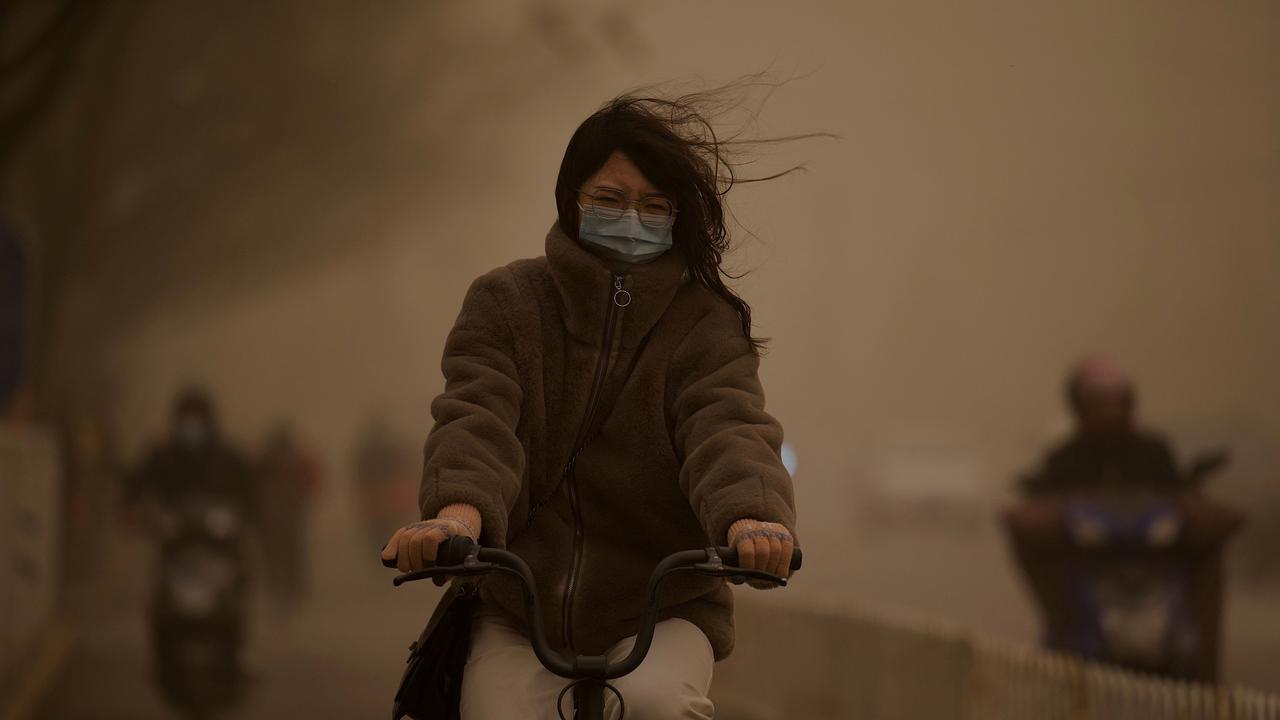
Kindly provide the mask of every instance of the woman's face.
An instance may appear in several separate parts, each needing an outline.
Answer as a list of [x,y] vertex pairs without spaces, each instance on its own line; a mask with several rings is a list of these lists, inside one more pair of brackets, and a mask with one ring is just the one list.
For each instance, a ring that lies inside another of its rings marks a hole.
[[627,202],[631,202],[643,212],[645,199],[661,198],[674,205],[674,199],[651,183],[625,153],[620,150],[615,150],[598,170],[584,182],[580,189],[584,193],[591,195],[601,191],[616,191],[622,194]]

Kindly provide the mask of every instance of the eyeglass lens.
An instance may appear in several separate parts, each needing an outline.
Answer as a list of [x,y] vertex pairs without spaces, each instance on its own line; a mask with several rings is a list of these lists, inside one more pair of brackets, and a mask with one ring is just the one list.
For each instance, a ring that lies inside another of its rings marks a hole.
[[[622,193],[605,189],[601,189],[587,195],[590,201],[590,207],[596,214],[609,219],[617,219],[632,205]],[[662,225],[669,222],[675,213],[671,202],[659,196],[649,196],[635,203],[641,222],[647,225]]]

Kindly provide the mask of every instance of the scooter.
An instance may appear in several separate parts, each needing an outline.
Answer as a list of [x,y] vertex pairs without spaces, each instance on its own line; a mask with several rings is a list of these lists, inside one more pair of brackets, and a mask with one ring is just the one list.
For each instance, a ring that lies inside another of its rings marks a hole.
[[1241,526],[1241,515],[1206,498],[1200,491],[1206,477],[1226,463],[1224,453],[1195,461],[1177,492],[1158,492],[1141,488],[1081,492],[1030,499],[1003,513],[1015,557],[1040,607],[1044,622],[1044,642],[1048,648],[1137,670],[1180,678],[1210,681],[1216,678],[1221,614],[1221,555],[1227,539]]
[[[618,698],[620,720],[625,716],[625,699],[609,681],[623,677],[639,667],[651,647],[659,610],[659,592],[666,579],[677,574],[698,574],[726,578],[736,584],[750,580],[769,585],[786,586],[787,579],[762,571],[737,567],[738,557],[736,548],[716,547],[678,552],[668,556],[655,567],[648,582],[647,601],[633,648],[627,656],[618,662],[611,662],[604,656],[564,655],[553,650],[547,643],[534,577],[528,566],[519,556],[504,550],[481,547],[465,536],[454,536],[440,546],[436,564],[421,570],[400,575],[393,580],[395,587],[416,580],[479,576],[491,573],[503,573],[516,577],[522,584],[526,618],[530,624],[530,642],[537,658],[547,670],[570,681],[557,697],[557,710],[564,719],[562,703],[566,694],[572,692],[575,720],[604,720],[606,692]],[[797,547],[793,552],[790,565],[792,572],[801,569],[802,553]],[[397,706],[392,715],[397,720],[404,716]]]
[[233,706],[241,697],[244,681],[240,659],[245,623],[246,570],[241,546],[244,529],[243,512],[232,502],[208,493],[193,493],[182,499],[174,509],[160,512],[160,563],[151,611],[156,679],[167,700],[190,718],[205,718]]

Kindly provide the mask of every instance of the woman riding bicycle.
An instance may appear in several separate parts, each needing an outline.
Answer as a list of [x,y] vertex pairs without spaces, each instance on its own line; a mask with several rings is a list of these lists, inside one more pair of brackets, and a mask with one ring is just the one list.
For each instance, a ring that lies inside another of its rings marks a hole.
[[[734,181],[724,149],[697,108],[699,97],[668,100],[623,96],[608,103],[581,123],[568,144],[554,189],[558,218],[545,237],[545,257],[516,261],[473,282],[444,350],[445,391],[431,405],[435,424],[427,439],[420,502],[424,520],[396,531],[382,555],[407,573],[433,561],[441,541],[457,534],[519,554],[534,571],[548,640],[557,648],[592,654],[625,654],[645,602],[645,584],[654,565],[671,552],[727,543],[740,551],[739,565],[786,577],[793,547],[795,514],[791,479],[780,458],[782,427],[766,411],[757,372],[762,342],[751,335],[751,308],[725,284],[721,261],[728,244],[723,197]],[[630,720],[713,717],[708,695],[714,661],[727,657],[733,646],[732,596],[723,579],[690,575],[675,578],[662,593],[662,612],[649,657],[636,671],[616,681]],[[519,583],[505,576],[485,577],[461,689],[462,720],[552,717],[564,681],[541,667],[530,646]]]

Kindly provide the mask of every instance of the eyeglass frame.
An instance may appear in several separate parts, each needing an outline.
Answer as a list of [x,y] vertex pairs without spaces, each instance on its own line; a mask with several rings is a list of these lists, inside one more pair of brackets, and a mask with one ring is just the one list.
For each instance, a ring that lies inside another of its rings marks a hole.
[[[622,217],[626,210],[633,208],[637,208],[637,214],[640,218],[640,222],[648,227],[660,227],[674,225],[679,210],[671,199],[661,194],[647,194],[640,200],[634,201],[627,198],[624,193],[610,189],[605,189],[611,192],[617,192],[625,203],[622,208],[617,208],[618,212],[617,218],[607,218],[611,219],[617,219]],[[645,199],[661,198],[671,205],[671,212],[660,225],[654,226],[644,222],[643,217],[645,213],[639,212],[639,207]],[[583,190],[577,190],[579,196],[586,195],[594,201],[596,195]],[[581,211],[586,211],[588,207],[584,207],[580,201],[576,203]],[[597,211],[596,206],[593,202],[591,208]],[[616,208],[605,208],[610,211]]]

